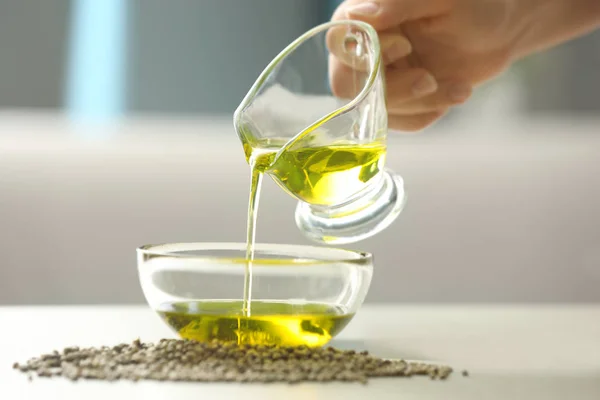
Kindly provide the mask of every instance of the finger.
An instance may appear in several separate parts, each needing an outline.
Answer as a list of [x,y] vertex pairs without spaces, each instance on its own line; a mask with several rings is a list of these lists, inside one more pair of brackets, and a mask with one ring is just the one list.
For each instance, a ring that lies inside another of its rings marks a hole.
[[[386,46],[382,51],[384,52],[382,56],[384,60],[384,64],[387,68],[398,69],[404,69],[421,66],[417,55],[413,51],[412,44],[410,41],[408,36],[402,27],[397,27],[383,31],[378,32],[379,39],[386,42],[388,37],[396,38],[399,37],[405,39],[410,47],[410,52],[401,57],[395,56],[392,49]],[[385,54],[391,51],[391,54]]]
[[400,34],[396,33],[384,34],[380,33],[379,37],[382,60],[384,65],[390,65],[398,61],[412,53],[412,45],[406,37]]
[[472,89],[471,85],[461,82],[444,81],[438,82],[436,90],[426,95],[414,95],[411,97],[407,95],[403,98],[395,93],[391,93],[391,89],[388,89],[387,110],[394,114],[404,115],[425,113],[447,108],[465,103],[472,96]]
[[[348,26],[341,25],[332,27],[327,31],[326,38],[326,45],[331,54],[333,54],[343,63],[355,69],[363,71],[369,70],[373,67],[374,57],[375,53],[368,53],[368,49],[358,49],[358,40],[364,40],[348,29]],[[382,55],[382,61],[384,65],[389,65],[412,53],[412,46],[406,37],[400,33],[393,32],[385,33],[379,35],[380,50]],[[372,47],[372,43],[365,43],[363,47]]]
[[[472,93],[472,86],[459,82],[436,82],[435,78],[425,70],[420,68],[401,70],[396,70],[386,75],[386,103],[388,111],[395,114],[404,115],[427,113],[461,104],[468,100]],[[330,74],[330,81],[332,93],[339,98],[351,99],[357,96],[364,87],[368,76],[343,64],[332,56],[331,64],[333,68]]]
[[424,69],[420,68],[408,68],[410,69],[394,70],[386,72],[386,99],[388,107],[392,105],[397,106],[414,99],[426,96],[437,91],[438,87],[438,83],[434,77]]
[[431,112],[438,110],[445,109],[465,103],[472,96],[472,88],[468,85],[460,83],[455,83],[441,82],[436,92],[424,97],[410,100],[406,102],[388,103],[387,107],[389,112],[398,115],[410,115]]
[[332,92],[336,97],[344,99],[352,99],[358,95],[365,85],[368,78],[368,73],[354,68],[344,63],[338,58],[331,53],[329,56],[329,78],[330,88]]
[[385,30],[399,25],[405,22],[415,20],[439,16],[448,12],[452,5],[452,1],[442,0],[372,0],[368,1],[362,0],[347,0],[339,6],[334,13],[332,20],[355,19],[369,23],[377,30]]
[[383,62],[385,66],[388,66],[400,63],[403,65],[408,65],[406,58],[412,54],[413,48],[409,39],[401,27],[395,27],[390,29],[378,31],[377,34],[379,39]]
[[[414,99],[426,96],[436,91],[438,85],[434,77],[424,69],[420,68],[403,68],[391,70],[385,75],[386,83],[386,96],[388,105],[397,106]],[[335,56],[330,54],[329,59],[329,67],[330,87],[334,95],[340,98],[350,99],[356,97],[364,87],[369,76],[368,72],[358,70],[346,64]]]
[[388,126],[390,130],[405,132],[414,132],[419,131],[431,125],[444,116],[447,112],[447,109],[423,114],[421,114],[406,116],[390,114],[388,116]]

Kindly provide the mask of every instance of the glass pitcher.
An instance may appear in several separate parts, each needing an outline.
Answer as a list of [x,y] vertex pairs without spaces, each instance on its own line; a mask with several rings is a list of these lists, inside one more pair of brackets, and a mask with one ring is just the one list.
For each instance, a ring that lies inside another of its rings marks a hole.
[[249,163],[258,166],[288,193],[299,200],[295,215],[296,224],[306,237],[317,242],[331,244],[351,243],[370,237],[389,226],[401,212],[406,200],[402,178],[384,167],[386,152],[387,120],[384,75],[377,32],[369,25],[358,21],[335,21],[312,28],[289,45],[266,67],[234,113],[234,124]]

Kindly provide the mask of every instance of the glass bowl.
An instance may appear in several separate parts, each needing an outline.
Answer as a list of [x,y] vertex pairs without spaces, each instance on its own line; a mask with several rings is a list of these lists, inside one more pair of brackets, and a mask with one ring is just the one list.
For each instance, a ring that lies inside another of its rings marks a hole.
[[245,243],[178,243],[158,245],[146,245],[137,249],[138,271],[142,290],[149,305],[182,338],[206,342],[216,340],[246,344],[293,346],[322,346],[331,340],[349,323],[364,300],[370,285],[373,267],[373,258],[371,254],[339,249],[297,245],[259,244],[255,245],[255,257],[251,265],[252,278],[251,299],[248,312],[243,311],[244,278],[247,267]]

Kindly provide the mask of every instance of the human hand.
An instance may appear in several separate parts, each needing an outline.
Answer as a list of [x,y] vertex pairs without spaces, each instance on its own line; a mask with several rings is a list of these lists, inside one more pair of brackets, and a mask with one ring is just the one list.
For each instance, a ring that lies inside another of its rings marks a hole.
[[[385,70],[389,128],[405,131],[413,131],[425,128],[440,118],[453,106],[464,103],[470,96],[473,87],[497,76],[505,70],[513,60],[515,44],[527,29],[527,13],[520,4],[538,1],[500,0],[346,0],[334,13],[333,20],[360,20],[371,24],[379,33]],[[339,63],[332,71],[332,90],[342,90],[345,82],[335,77],[343,67]]]

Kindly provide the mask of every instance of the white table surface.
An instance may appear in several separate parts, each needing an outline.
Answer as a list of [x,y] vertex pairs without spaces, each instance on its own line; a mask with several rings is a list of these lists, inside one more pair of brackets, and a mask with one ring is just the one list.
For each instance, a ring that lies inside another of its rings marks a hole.
[[[12,364],[46,352],[72,345],[109,345],[140,338],[146,342],[175,335],[146,307],[0,307],[0,400],[21,399],[178,399],[302,399],[459,399],[463,400],[510,399],[569,399],[600,400],[600,305],[575,306],[364,306],[354,320],[338,338],[337,346],[367,349],[377,356],[437,361],[451,365],[457,371],[446,381],[431,381],[425,377],[375,379],[365,386],[351,383],[305,384],[290,386],[286,384],[226,384],[143,382],[138,383],[81,381],[76,383],[61,379],[35,379],[29,383],[26,376],[12,369]],[[470,377],[461,376],[462,368],[470,371]]]

